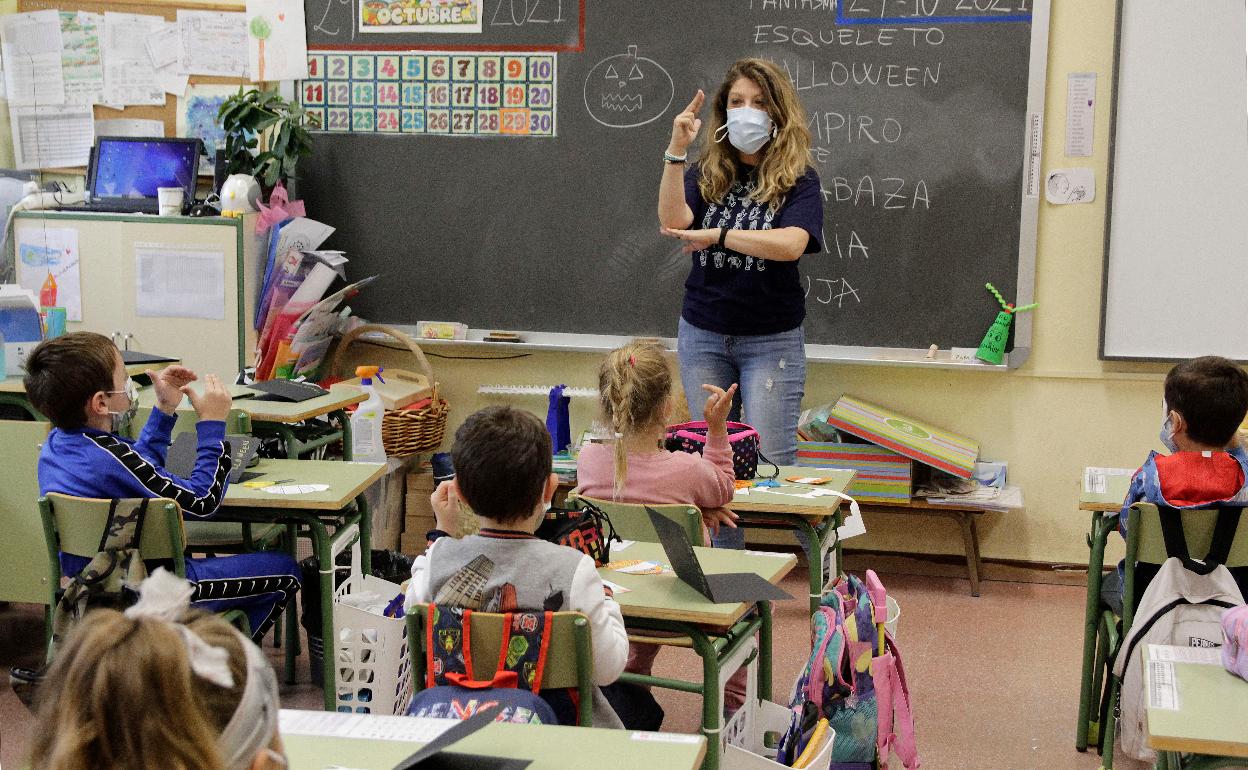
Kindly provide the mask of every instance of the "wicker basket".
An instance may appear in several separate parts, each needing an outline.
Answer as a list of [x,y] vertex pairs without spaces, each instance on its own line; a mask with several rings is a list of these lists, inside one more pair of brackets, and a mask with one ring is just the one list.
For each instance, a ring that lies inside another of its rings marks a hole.
[[441,398],[430,365],[420,348],[408,335],[385,325],[363,325],[345,334],[339,342],[330,367],[331,375],[344,376],[342,367],[347,349],[364,334],[377,333],[391,337],[411,351],[423,372],[423,376],[403,369],[386,367],[384,377],[418,381],[426,379],[430,387],[430,403],[419,409],[387,409],[384,414],[382,431],[384,449],[388,457],[402,457],[437,450],[443,442],[449,411],[448,402]]

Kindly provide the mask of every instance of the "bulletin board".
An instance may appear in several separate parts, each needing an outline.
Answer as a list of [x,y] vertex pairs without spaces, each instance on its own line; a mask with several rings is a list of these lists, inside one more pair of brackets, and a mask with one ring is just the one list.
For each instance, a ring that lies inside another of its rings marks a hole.
[[[176,20],[178,9],[190,9],[204,11],[242,12],[244,8],[241,3],[201,2],[194,0],[181,0],[176,4],[154,0],[129,0],[118,2],[114,0],[93,1],[37,0],[18,0],[18,12],[48,10],[127,13],[160,16],[169,21]],[[166,137],[178,137],[178,110],[182,107],[178,96],[167,94],[165,106],[134,105],[118,110],[96,104],[93,111],[95,120],[122,119],[146,119],[163,121]],[[198,86],[249,86],[257,85],[238,78],[191,75],[190,88]],[[62,171],[71,169],[43,169],[47,171]]]

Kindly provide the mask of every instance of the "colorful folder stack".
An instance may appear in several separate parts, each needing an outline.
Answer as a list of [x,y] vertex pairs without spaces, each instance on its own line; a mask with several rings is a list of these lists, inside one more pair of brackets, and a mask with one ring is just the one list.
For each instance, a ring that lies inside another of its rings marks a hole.
[[911,459],[875,444],[855,443],[798,441],[797,462],[798,466],[852,469],[856,471],[853,482],[846,490],[847,494],[862,502],[906,502],[911,498],[913,467]]

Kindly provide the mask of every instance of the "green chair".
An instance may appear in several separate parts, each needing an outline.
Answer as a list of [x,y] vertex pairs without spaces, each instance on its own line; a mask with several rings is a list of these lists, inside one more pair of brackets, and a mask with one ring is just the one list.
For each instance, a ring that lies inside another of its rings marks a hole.
[[[1161,510],[1153,503],[1136,503],[1129,511],[1123,586],[1122,619],[1106,606],[1102,605],[1099,621],[1090,645],[1085,641],[1085,654],[1094,653],[1094,664],[1090,672],[1092,681],[1083,683],[1085,693],[1103,692],[1102,712],[1107,704],[1116,704],[1121,683],[1110,671],[1126,632],[1131,628],[1135,607],[1138,601],[1135,584],[1137,564],[1161,565],[1168,557],[1160,520]],[[1179,514],[1189,551],[1195,559],[1197,554],[1207,554],[1211,545],[1217,514],[1215,509],[1165,510],[1166,515]],[[1080,698],[1079,726],[1088,741],[1095,744],[1100,738],[1103,769],[1112,769],[1116,723],[1109,705],[1110,716],[1101,730],[1100,714],[1093,714],[1091,700],[1090,696]],[[1242,521],[1238,529],[1226,563],[1226,567],[1248,567],[1248,521]],[[1095,570],[1099,574],[1104,564],[1089,564],[1089,576]]]
[[[575,507],[577,500],[584,500],[602,509],[609,517],[616,533],[624,539],[646,542],[659,542],[658,536],[650,520],[644,504],[619,502],[599,499],[581,495],[571,495],[568,500],[569,505]],[[701,545],[704,541],[703,527],[700,509],[695,506],[684,504],[652,504],[648,506],[665,517],[683,525],[693,545]]]
[[[578,691],[578,718],[581,726],[592,726],[593,682],[593,662],[590,630],[587,618],[579,612],[554,612],[547,657],[540,685],[541,689],[558,689],[573,688]],[[499,662],[506,615],[473,611],[466,634],[471,636],[471,655],[479,668],[487,661]],[[428,605],[415,605],[406,616],[408,642],[411,659],[413,693],[425,689],[426,651]],[[483,679],[484,669],[478,668],[476,675]]]
[[[55,607],[62,576],[59,552],[91,559],[99,552],[102,532],[107,524],[112,501],[108,499],[84,498],[49,492],[38,501],[47,550],[49,573],[49,607]],[[172,562],[174,573],[184,579],[186,574],[181,510],[175,501],[157,497],[149,501],[139,544],[139,554],[146,561],[159,560]],[[246,614],[239,610],[229,610],[220,615],[250,636],[250,630]],[[51,626],[49,622],[48,633],[50,642]]]

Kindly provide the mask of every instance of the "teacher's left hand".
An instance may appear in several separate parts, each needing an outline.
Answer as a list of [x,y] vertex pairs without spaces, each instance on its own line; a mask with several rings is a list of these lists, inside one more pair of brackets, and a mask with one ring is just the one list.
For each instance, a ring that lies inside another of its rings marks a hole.
[[720,233],[719,229],[707,229],[689,230],[666,228],[661,228],[660,231],[663,235],[679,239],[683,241],[682,251],[687,254],[706,249],[716,244]]

